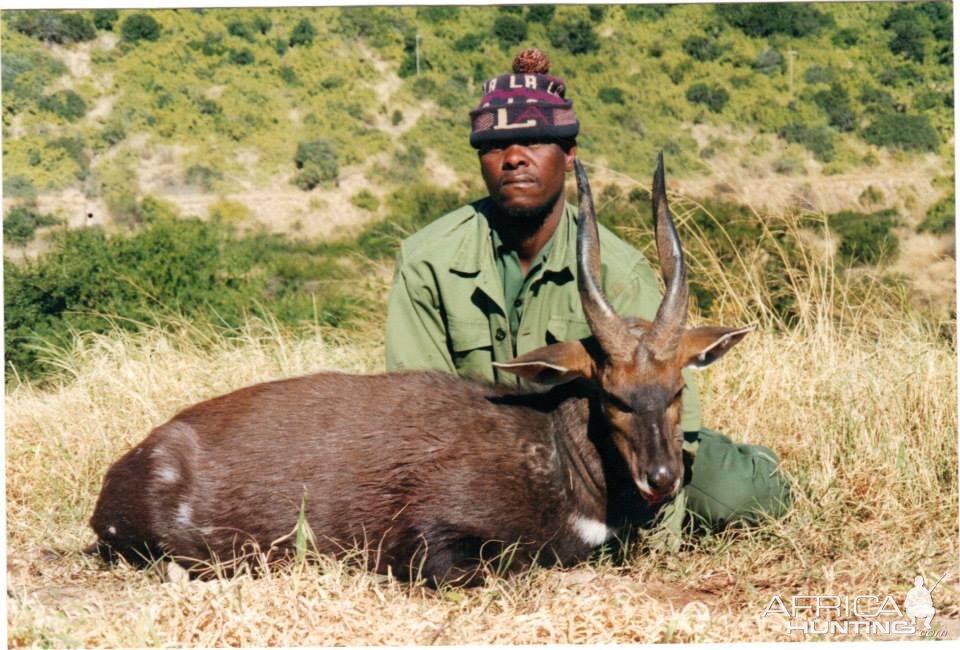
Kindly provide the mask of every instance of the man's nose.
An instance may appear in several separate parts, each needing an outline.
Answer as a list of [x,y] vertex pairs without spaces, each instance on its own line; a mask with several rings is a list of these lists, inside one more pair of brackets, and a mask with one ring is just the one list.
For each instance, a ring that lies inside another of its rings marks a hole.
[[520,167],[529,165],[529,158],[527,148],[518,144],[510,144],[504,152],[503,164],[504,168],[511,169],[516,169]]

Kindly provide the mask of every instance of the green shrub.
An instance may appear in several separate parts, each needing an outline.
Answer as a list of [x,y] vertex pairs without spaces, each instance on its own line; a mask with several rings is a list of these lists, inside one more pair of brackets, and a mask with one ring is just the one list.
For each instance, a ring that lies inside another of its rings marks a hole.
[[289,86],[301,86],[302,84],[293,68],[289,66],[280,66],[278,69],[278,73],[281,79]]
[[828,89],[816,92],[813,96],[813,100],[826,114],[830,125],[847,132],[855,130],[857,123],[857,117],[852,107],[848,93],[842,86],[835,82]]
[[955,193],[951,193],[933,205],[927,212],[924,219],[917,227],[917,232],[928,232],[937,235],[941,235],[955,230]]
[[38,102],[38,107],[43,110],[53,113],[68,121],[72,122],[81,118],[85,115],[87,108],[86,102],[76,93],[72,90],[62,90],[40,98]]
[[888,28],[895,33],[889,42],[889,48],[892,53],[904,56],[909,59],[919,63],[923,63],[925,56],[925,40],[929,35],[929,31],[921,25],[911,20],[897,21]]
[[606,12],[606,7],[602,5],[588,5],[588,14],[592,22],[597,23],[601,22]]
[[691,85],[686,92],[686,99],[692,103],[706,105],[712,112],[717,113],[721,112],[729,99],[729,95],[726,90],[718,85],[699,82]]
[[805,82],[809,84],[827,83],[831,83],[835,81],[836,77],[834,70],[832,68],[819,66],[812,66],[805,71],[803,77]]
[[380,204],[379,199],[367,189],[364,189],[359,192],[350,198],[351,203],[361,209],[370,212],[375,212],[378,208]]
[[224,177],[220,171],[204,165],[195,164],[188,167],[185,171],[185,182],[190,185],[196,186],[202,188],[207,191],[211,191],[215,182],[220,180]]
[[556,6],[548,4],[538,4],[536,5],[529,5],[527,9],[527,20],[531,22],[536,22],[547,26],[552,20],[556,11]]
[[45,148],[50,149],[61,149],[79,168],[76,176],[81,179],[85,178],[89,167],[89,161],[84,150],[85,146],[84,142],[80,137],[68,136],[62,136],[49,141],[45,144]]
[[699,61],[711,61],[720,57],[723,53],[724,49],[714,39],[701,36],[693,35],[686,38],[682,44],[682,49],[686,54]]
[[766,48],[757,56],[752,67],[759,72],[769,75],[778,71],[782,71],[784,64],[784,59],[781,53],[776,48]]
[[828,216],[828,227],[840,237],[838,255],[841,262],[847,265],[875,264],[895,256],[898,248],[898,241],[891,229],[901,223],[895,210],[883,210],[869,214],[847,210]]
[[911,151],[935,151],[940,143],[940,137],[926,115],[910,115],[899,113],[889,113],[876,116],[872,122],[863,132],[863,139],[869,143],[878,146],[891,147]]
[[253,28],[262,35],[266,35],[273,25],[272,20],[268,17],[258,15],[253,20]]
[[285,54],[289,47],[288,42],[283,39],[277,38],[274,45],[274,48],[277,54],[281,56]]
[[4,179],[2,188],[4,197],[13,198],[22,198],[32,200],[36,198],[37,194],[36,188],[28,178],[22,175],[16,175]]
[[255,42],[256,38],[254,31],[250,25],[241,20],[234,20],[229,23],[227,28],[229,34],[242,38],[250,42]]
[[634,22],[641,21],[652,21],[662,19],[673,7],[665,4],[649,5],[632,4],[623,6],[624,14],[628,21]]
[[848,48],[857,44],[859,40],[859,32],[853,28],[844,28],[837,31],[832,38],[831,41],[835,46],[843,48]]
[[391,116],[391,125],[395,126],[399,125],[403,120],[403,113],[399,109],[395,109]]
[[832,135],[829,128],[825,126],[811,126],[801,123],[791,123],[778,130],[778,136],[791,143],[799,143],[812,152],[819,161],[829,162],[834,159],[835,153]]
[[95,9],[92,15],[93,21],[93,25],[98,29],[106,31],[112,31],[114,25],[119,17],[118,11],[114,9]]
[[57,11],[25,11],[12,13],[13,18],[11,22],[14,29],[26,35],[43,41],[64,44],[75,42],[91,40],[96,37],[96,32],[92,24],[80,13]]
[[251,65],[256,61],[253,52],[248,48],[244,48],[240,50],[236,50],[230,49],[229,58],[230,63],[237,65]]
[[610,104],[625,104],[626,98],[624,91],[618,87],[602,87],[598,92],[598,97],[603,103]]
[[527,38],[528,31],[526,22],[521,18],[508,14],[502,14],[497,17],[493,24],[492,30],[494,36],[504,49],[512,48],[520,43]]
[[383,220],[373,224],[364,230],[357,239],[357,247],[363,256],[372,260],[382,260],[395,258],[401,240],[440,216],[458,207],[462,202],[462,197],[455,191],[442,189],[420,182],[404,186],[390,197],[387,207],[388,216]]
[[296,167],[300,171],[294,179],[294,184],[304,190],[309,190],[324,182],[335,180],[339,174],[337,152],[331,142],[323,138],[299,143],[294,159]]
[[291,47],[300,46],[307,46],[311,45],[317,33],[315,28],[311,22],[306,19],[302,19],[294,28],[289,39],[289,44]]
[[417,7],[417,16],[422,18],[427,21],[434,24],[451,20],[457,18],[460,12],[460,8],[456,6],[427,6],[427,7]]
[[865,86],[862,91],[858,99],[867,112],[884,113],[894,110],[895,102],[893,96],[883,90],[870,86]]
[[576,55],[594,52],[600,49],[600,41],[590,22],[583,19],[569,18],[559,20],[551,24],[548,29],[548,37],[552,46]]
[[775,34],[782,34],[798,37],[816,34],[824,27],[831,25],[833,21],[830,16],[821,12],[813,6],[805,3],[787,4],[725,4],[716,6],[714,10],[729,23],[740,29],[749,36],[766,37]]
[[486,39],[484,35],[480,33],[469,33],[455,41],[452,46],[455,51],[460,52],[471,52],[477,50]]
[[141,40],[156,41],[160,38],[161,30],[159,23],[151,16],[143,13],[137,13],[128,16],[123,22],[121,26],[121,33],[124,40],[131,43],[135,43]]
[[867,188],[862,191],[858,198],[859,202],[864,205],[873,206],[881,204],[885,198],[882,190],[870,184]]
[[33,238],[37,228],[56,224],[60,221],[51,215],[39,213],[33,206],[21,203],[14,206],[9,210],[3,221],[3,235],[6,243],[18,246],[24,246]]

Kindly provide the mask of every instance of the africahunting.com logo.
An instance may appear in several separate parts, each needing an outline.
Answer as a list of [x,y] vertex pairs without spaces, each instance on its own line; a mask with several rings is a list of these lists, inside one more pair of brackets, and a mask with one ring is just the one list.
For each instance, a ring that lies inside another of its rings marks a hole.
[[940,638],[946,635],[946,630],[932,630],[931,624],[936,614],[931,594],[942,581],[943,576],[929,589],[924,586],[924,578],[918,574],[914,580],[914,587],[908,591],[901,607],[894,595],[797,595],[784,599],[777,595],[771,599],[761,614],[764,618],[777,615],[786,617],[786,632],[808,635],[848,634],[869,634],[918,635],[931,638]]

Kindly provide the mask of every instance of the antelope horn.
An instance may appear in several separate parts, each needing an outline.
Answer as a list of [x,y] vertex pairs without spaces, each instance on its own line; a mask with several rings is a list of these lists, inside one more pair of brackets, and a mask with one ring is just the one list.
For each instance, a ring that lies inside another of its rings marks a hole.
[[603,294],[600,285],[600,252],[598,227],[590,188],[586,173],[579,159],[575,159],[574,164],[580,203],[577,243],[578,285],[582,306],[588,325],[604,353],[612,360],[623,362],[632,359],[638,344],[637,339],[631,335],[625,321],[618,316]]
[[672,357],[675,353],[686,323],[688,304],[688,289],[682,248],[667,204],[662,151],[658,156],[653,182],[652,203],[657,247],[660,265],[664,279],[666,290],[651,328],[651,350],[656,357],[661,359]]

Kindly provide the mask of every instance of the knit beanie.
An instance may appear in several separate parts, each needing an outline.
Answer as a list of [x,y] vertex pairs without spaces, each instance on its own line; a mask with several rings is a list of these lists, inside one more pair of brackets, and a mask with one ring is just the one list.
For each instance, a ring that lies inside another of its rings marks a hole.
[[479,106],[470,113],[472,128],[470,139],[471,146],[479,148],[488,143],[509,140],[542,138],[561,139],[574,139],[579,131],[579,123],[572,107],[572,101],[565,99],[566,86],[563,80],[549,74],[550,60],[545,54],[534,48],[530,48],[517,55],[513,62],[513,74],[504,74],[485,81],[483,85],[483,95]]

